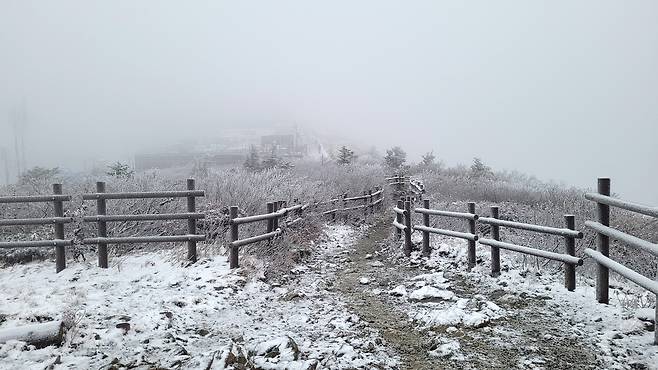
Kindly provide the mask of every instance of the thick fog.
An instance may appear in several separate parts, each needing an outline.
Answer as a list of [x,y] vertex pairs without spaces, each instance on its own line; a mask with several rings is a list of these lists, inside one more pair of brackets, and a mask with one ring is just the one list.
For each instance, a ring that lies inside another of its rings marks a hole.
[[295,124],[358,146],[385,148],[400,144],[417,161],[422,153],[431,150],[449,165],[468,163],[477,155],[495,169],[512,169],[577,186],[594,186],[598,176],[613,177],[613,191],[640,202],[658,204],[658,3],[654,1],[564,1],[542,2],[514,1],[330,1],[47,1],[1,0],[0,9],[0,144],[11,154],[15,145],[12,124],[23,122],[27,164],[82,169],[89,160],[129,160],[135,152],[192,138],[220,137],[226,128]]

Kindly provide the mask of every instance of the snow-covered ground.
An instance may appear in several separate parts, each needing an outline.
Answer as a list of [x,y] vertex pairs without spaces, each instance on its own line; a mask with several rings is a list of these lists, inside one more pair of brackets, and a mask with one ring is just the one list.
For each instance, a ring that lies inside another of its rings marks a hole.
[[[0,368],[127,368],[237,369],[241,368],[284,369],[397,369],[431,362],[445,368],[561,368],[658,369],[658,347],[652,345],[653,333],[647,330],[654,310],[631,308],[627,303],[643,294],[621,281],[611,297],[624,297],[607,305],[596,304],[593,283],[581,277],[575,293],[564,290],[561,274],[521,270],[515,255],[503,252],[503,273],[498,277],[489,277],[489,248],[478,246],[479,265],[471,271],[466,270],[466,244],[460,240],[433,236],[433,256],[423,259],[415,251],[410,259],[401,256],[401,246],[386,239],[389,234],[387,225],[378,232],[337,225],[326,227],[326,235],[313,245],[314,254],[276,282],[259,279],[257,260],[243,259],[245,267],[231,272],[223,256],[204,260],[185,268],[168,252],[122,257],[114,267],[105,270],[88,263],[73,263],[60,274],[54,274],[51,262],[30,263],[0,270],[0,329],[51,320],[65,320],[70,327],[62,347],[32,348],[16,341],[0,345]],[[355,243],[361,237],[365,244]]]
[[377,332],[345,309],[344,305],[324,282],[338,267],[324,255],[335,253],[357,236],[354,229],[342,226],[327,227],[326,237],[315,245],[318,255],[306,264],[290,272],[281,284],[247,277],[242,269],[230,271],[224,257],[202,260],[190,267],[180,267],[169,254],[157,253],[123,257],[119,265],[109,269],[100,269],[89,263],[72,263],[61,273],[55,274],[50,261],[15,266],[0,270],[0,329],[41,321],[64,319],[70,326],[63,346],[35,349],[15,341],[0,345],[0,368],[19,368],[42,369],[51,364],[56,368],[158,367],[167,368],[213,369],[236,368],[248,361],[261,369],[302,369],[395,368],[397,359],[386,351]]
[[[417,266],[419,273],[386,293],[394,297],[418,327],[433,331],[439,344],[432,354],[455,361],[469,361],[469,354],[459,348],[470,339],[485,340],[501,346],[528,346],[530,351],[509,367],[530,368],[550,368],[551,359],[541,355],[534,347],[546,346],[567,340],[575,340],[593,349],[596,368],[622,369],[658,369],[658,346],[652,344],[654,336],[652,329],[655,316],[653,307],[634,307],[627,302],[643,302],[648,306],[652,305],[647,293],[628,282],[618,281],[611,293],[611,304],[603,305],[596,302],[594,282],[581,276],[574,293],[564,289],[562,273],[538,273],[532,269],[521,269],[518,255],[502,251],[503,273],[498,277],[490,277],[489,248],[478,245],[477,254],[481,262],[471,272],[466,269],[466,242],[446,237],[432,236],[433,251],[430,258],[423,258],[416,252],[405,262],[411,266]],[[537,321],[529,316],[520,322],[538,326],[542,338],[526,338],[512,324],[519,324],[518,316],[530,313],[535,317],[546,318]],[[552,330],[545,330],[548,324]]]

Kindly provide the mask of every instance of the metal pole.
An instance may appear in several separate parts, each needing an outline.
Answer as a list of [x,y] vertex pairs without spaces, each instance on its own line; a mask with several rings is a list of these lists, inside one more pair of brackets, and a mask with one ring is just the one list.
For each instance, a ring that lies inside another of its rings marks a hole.
[[[422,255],[428,257],[429,257],[431,253],[430,244],[430,235],[429,231],[423,231],[422,235],[423,237],[423,244]],[[430,214],[423,214],[423,226],[430,227]],[[423,202],[423,207],[426,209],[430,209],[430,202],[426,198]]]
[[[108,268],[108,249],[106,243],[98,243],[98,261],[99,267],[104,268]],[[98,237],[101,238],[107,237],[107,226],[105,221],[97,221],[97,227]],[[96,204],[97,202],[97,215],[106,215],[106,200],[102,198],[98,198]],[[96,193],[104,193],[106,190],[105,186],[105,182],[96,182]]]
[[[608,304],[609,302],[609,272],[608,268],[598,263],[597,276],[597,298],[598,302]],[[598,222],[605,226],[609,226],[610,210],[608,205],[597,202]],[[598,233],[598,241],[597,250],[606,257],[609,256],[609,237],[601,233]],[[610,178],[598,178],[598,193],[606,196],[610,195]]]
[[[476,263],[476,242],[473,240],[468,240],[468,267],[471,268],[475,267]],[[469,233],[476,235],[476,227],[475,220],[468,220],[469,228]],[[476,204],[473,202],[468,202],[467,207],[468,213],[475,214],[475,210]]]
[[[570,291],[574,291],[576,287],[576,266],[572,264],[565,264],[565,287]],[[565,242],[566,254],[573,256],[575,256],[575,238],[573,237],[565,236]],[[571,230],[575,230],[575,215],[564,215],[565,223],[567,228]]]
[[[396,212],[395,214],[396,216],[396,221],[400,224],[404,223],[403,222],[403,216],[400,214]],[[397,240],[400,240],[401,238],[402,231],[398,228],[396,226],[396,234]],[[397,203],[397,208],[400,209],[404,209],[404,202],[401,200],[400,199]]]
[[[491,276],[500,276],[500,248],[491,246]],[[491,234],[493,240],[500,241],[500,227],[497,225],[491,225]],[[499,206],[490,206],[491,213],[491,217],[497,219],[499,218]]]
[[[56,271],[57,273],[61,271],[66,268],[66,263],[65,246],[56,246]],[[55,217],[64,217],[63,205],[63,201],[59,200],[54,200],[54,213]],[[54,228],[55,235],[55,239],[64,240],[64,223],[55,223]],[[53,184],[53,194],[62,194],[62,184]]]
[[412,230],[411,219],[411,202],[407,200],[404,204],[404,208],[405,212],[404,216],[405,220],[405,247],[404,252],[406,256],[410,256],[412,248],[411,234]]
[[[268,219],[267,222],[267,227],[266,232],[269,233],[273,231],[273,221],[272,219]],[[270,202],[268,202],[267,205],[267,213],[270,214],[274,212],[274,203]]]
[[[197,256],[196,241],[192,240],[188,240],[187,244],[188,248],[188,261],[193,263],[197,261]],[[196,212],[196,206],[195,201],[196,197],[191,195],[187,197],[187,212]],[[196,235],[196,219],[192,218],[188,218],[188,235]],[[195,180],[190,177],[187,181],[187,190],[195,190]]]
[[[229,253],[229,264],[231,269],[239,267],[238,260],[238,247],[231,245]],[[231,242],[239,240],[238,229],[238,224],[231,223]],[[238,206],[231,206],[229,215],[231,220],[237,218],[238,214]]]

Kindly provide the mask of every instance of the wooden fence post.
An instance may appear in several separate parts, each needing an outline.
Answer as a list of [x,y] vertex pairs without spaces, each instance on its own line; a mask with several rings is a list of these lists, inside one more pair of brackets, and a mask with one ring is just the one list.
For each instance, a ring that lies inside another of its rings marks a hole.
[[[66,257],[65,246],[61,245],[55,247],[56,249],[56,271],[57,273],[65,269],[66,265]],[[54,213],[55,217],[64,217],[63,204],[63,200],[55,200],[53,203],[54,209]],[[64,240],[64,223],[55,223],[54,225],[55,239]],[[62,195],[62,184],[53,184],[53,193],[57,195]]]
[[[608,304],[609,302],[609,269],[601,264],[597,264],[597,298],[598,302]],[[609,226],[610,209],[608,205],[597,202],[598,220],[599,223],[605,226]],[[601,233],[598,233],[598,240],[597,251],[607,257],[609,256],[609,237]],[[606,196],[610,195],[610,178],[598,178],[598,193]]]
[[412,230],[411,219],[411,202],[407,200],[404,204],[404,208],[405,212],[404,216],[405,220],[405,245],[404,252],[406,256],[410,256],[412,248],[411,234]]
[[[347,201],[344,199],[346,199],[348,194],[346,193],[344,193],[343,196],[343,203],[342,207],[343,209],[347,208]],[[345,211],[343,212],[344,216],[344,222],[347,223],[348,219],[348,211]]]
[[[476,242],[472,240],[468,240],[468,267],[471,268],[475,267],[476,263]],[[469,228],[469,233],[476,235],[476,225],[475,220],[468,220]],[[476,203],[472,202],[468,202],[467,206],[468,210],[468,213],[475,214]]]
[[374,192],[371,190],[369,190],[368,193],[368,204],[367,208],[369,209],[369,213],[372,215],[374,214],[373,197],[372,193]]
[[[278,217],[279,216],[272,218],[272,231],[277,230],[279,226]],[[276,212],[279,210],[279,204],[281,204],[277,201],[278,202],[273,202],[273,211]]]
[[364,221],[367,221],[368,211],[368,202],[367,193],[364,189],[363,194],[363,209]]
[[[572,264],[565,263],[564,267],[565,269],[565,287],[570,291],[574,291],[576,287],[576,266]],[[565,236],[565,242],[566,252],[568,255],[575,256],[575,238],[573,237]],[[567,228],[571,230],[575,230],[575,215],[564,215],[565,222]]]
[[[187,244],[188,250],[187,257],[188,261],[193,263],[197,261],[197,254],[196,241],[192,240],[188,240]],[[195,196],[189,195],[187,198],[187,212],[193,213],[196,212],[196,207]],[[196,218],[188,218],[188,235],[196,235]],[[187,180],[187,190],[195,190],[195,181],[192,177]]]
[[[395,214],[396,216],[396,220],[399,224],[403,224],[403,215],[400,214],[396,212]],[[400,240],[401,238],[402,231],[398,228],[396,228],[396,234],[397,240]],[[404,209],[404,202],[401,200],[400,199],[397,203],[397,208],[400,209]]]
[[[108,248],[106,243],[98,243],[98,263],[99,267],[104,268],[108,268]],[[100,221],[100,219],[97,223],[97,232],[99,238],[103,238],[107,237],[107,226],[106,221]],[[106,200],[103,198],[98,198],[96,202],[97,204],[97,215],[106,215],[107,212],[106,207]],[[96,182],[96,193],[105,193],[105,182]]]
[[[423,231],[422,236],[423,234],[423,246],[422,255],[428,257],[431,255],[430,242],[430,233],[427,231]],[[430,227],[430,215],[424,212],[423,217],[423,225],[426,227]],[[430,208],[430,203],[428,199],[424,199],[423,202],[423,208],[428,209]]]
[[[274,230],[273,225],[273,221],[272,219],[268,219],[267,222],[267,227],[266,232],[268,233],[273,231]],[[274,203],[270,202],[268,202],[266,206],[267,206],[267,213],[270,214],[274,212]]]
[[[500,248],[491,246],[491,275],[495,277],[500,275]],[[496,225],[491,225],[491,235],[493,240],[500,241],[500,226]],[[499,206],[491,206],[490,209],[492,218],[497,219],[499,218]]]
[[[238,206],[231,206],[230,209],[230,214],[229,214],[231,222],[231,242],[237,241],[239,238],[238,228],[238,224],[233,223],[233,221],[238,215]],[[238,258],[238,247],[231,245],[229,252],[229,264],[231,269],[239,267]]]

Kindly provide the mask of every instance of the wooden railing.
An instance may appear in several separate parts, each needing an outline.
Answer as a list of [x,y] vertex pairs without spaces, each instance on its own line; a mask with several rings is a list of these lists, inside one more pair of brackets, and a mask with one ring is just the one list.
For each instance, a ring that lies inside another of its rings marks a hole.
[[[472,269],[476,264],[476,242],[491,248],[491,273],[494,277],[500,274],[500,249],[547,259],[564,263],[564,285],[570,292],[576,289],[576,266],[583,265],[583,258],[576,256],[575,241],[584,237],[583,233],[576,230],[575,215],[564,215],[565,228],[510,221],[499,219],[499,206],[490,207],[491,217],[480,217],[476,212],[476,203],[468,202],[466,213],[443,210],[430,209],[430,200],[423,200],[423,208],[414,208],[413,212],[423,215],[423,224],[412,226],[411,215],[411,201],[408,197],[399,201],[393,209],[395,217],[392,223],[398,240],[405,233],[404,254],[409,257],[413,248],[411,236],[413,230],[421,231],[423,235],[422,256],[429,256],[431,251],[429,240],[431,233],[468,240],[468,266]],[[608,304],[609,300],[609,269],[656,295],[658,301],[658,282],[635,271],[609,258],[609,238],[615,239],[629,246],[658,256],[658,244],[651,242],[609,227],[610,207],[616,207],[658,219],[658,208],[625,201],[610,197],[610,180],[602,177],[598,182],[598,193],[585,193],[586,199],[596,202],[598,213],[598,221],[585,221],[584,225],[598,234],[597,250],[585,249],[584,254],[595,260],[598,266],[597,277],[597,298],[599,302]],[[564,253],[558,253],[531,247],[513,244],[501,241],[500,232],[501,227],[516,229],[564,237]],[[430,226],[430,215],[459,218],[468,220],[468,232],[434,228]],[[491,239],[479,238],[477,234],[476,222],[491,226]],[[656,332],[654,342],[658,345],[658,326]],[[656,316],[658,317],[658,302],[656,308]]]
[[36,247],[55,247],[56,259],[56,272],[61,272],[66,266],[65,247],[73,245],[73,240],[65,240],[64,229],[64,224],[74,221],[71,217],[64,217],[64,211],[63,202],[71,200],[71,196],[62,194],[62,184],[53,184],[53,195],[23,196],[8,196],[0,197],[0,203],[35,203],[53,202],[54,217],[15,219],[0,219],[0,226],[39,225],[53,224],[55,239],[47,240],[0,242],[0,248],[5,249],[13,248]]
[[[611,238],[619,241],[630,247],[642,250],[658,257],[658,245],[610,227],[610,206],[615,207],[654,218],[658,218],[658,207],[652,207],[617,199],[610,197],[610,178],[598,178],[598,193],[585,193],[585,199],[596,202],[598,217],[598,221],[586,221],[585,226],[597,233],[597,250],[585,249],[584,253],[596,261],[598,268],[597,272],[596,295],[599,303],[609,304],[609,269],[656,295],[656,319],[658,319],[658,282],[651,279],[609,258],[609,243]],[[658,320],[656,320],[654,331],[654,343],[658,345]]]
[[[183,191],[122,192],[118,193],[105,193],[105,182],[96,182],[96,193],[82,195],[83,200],[96,200],[97,215],[83,217],[83,222],[96,222],[98,237],[94,238],[83,238],[83,244],[96,244],[98,248],[98,265],[102,268],[108,268],[108,244],[117,244],[157,243],[168,242],[187,242],[187,259],[191,262],[196,262],[197,258],[196,243],[205,241],[205,235],[196,235],[196,220],[204,218],[204,214],[196,212],[196,197],[204,196],[204,190],[195,190],[195,179],[187,179],[187,190]],[[107,215],[106,201],[117,199],[148,199],[151,198],[187,198],[187,212],[183,213],[151,214],[112,215]],[[107,237],[107,222],[144,221],[154,221],[156,220],[187,220],[188,230],[187,235],[147,236],[117,236]]]
[[[286,224],[286,226],[293,226],[303,220],[303,212],[309,205],[298,204],[290,207],[283,207],[284,203],[280,201],[267,203],[267,209],[268,213],[250,216],[238,217],[238,206],[231,206],[230,210],[231,240],[229,254],[229,263],[231,269],[239,267],[239,263],[238,259],[240,247],[266,240],[271,240],[283,234],[282,229],[279,224],[279,219],[293,213],[296,217]],[[252,223],[261,221],[267,221],[266,233],[241,239],[239,237],[239,225]]]
[[[316,205],[323,205],[330,204],[333,208],[322,212],[322,215],[331,216],[331,221],[336,221],[337,215],[342,214],[346,217],[350,213],[355,211],[362,210],[365,217],[370,213],[373,213],[375,208],[380,208],[381,210],[383,199],[383,189],[376,188],[374,189],[363,193],[363,195],[359,196],[348,197],[346,193],[338,197],[322,202],[317,203]],[[357,202],[362,202],[362,204],[354,206],[349,205]]]

